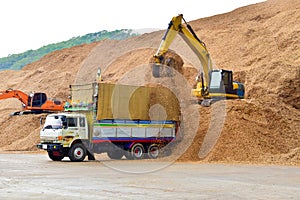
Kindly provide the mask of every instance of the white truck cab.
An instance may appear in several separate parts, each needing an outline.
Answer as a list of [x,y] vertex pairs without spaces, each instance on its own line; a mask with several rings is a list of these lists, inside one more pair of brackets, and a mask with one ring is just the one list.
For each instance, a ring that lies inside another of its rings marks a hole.
[[[83,141],[88,140],[88,135],[89,133],[87,120],[85,114],[69,113],[60,113],[56,114],[51,114],[47,116],[43,127],[40,132],[40,143],[37,147],[41,149],[47,150],[49,157],[53,160],[58,161],[63,159],[67,154],[72,161],[81,161],[81,159],[85,157],[86,153],[86,149],[84,146]],[[72,153],[72,147],[75,143],[79,143],[83,146],[79,149],[74,149]],[[75,154],[75,159],[72,160],[72,158]]]

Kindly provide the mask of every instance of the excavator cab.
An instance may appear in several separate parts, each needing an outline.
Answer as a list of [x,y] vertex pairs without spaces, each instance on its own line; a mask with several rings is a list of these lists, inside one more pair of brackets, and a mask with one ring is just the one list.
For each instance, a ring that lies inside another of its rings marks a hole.
[[229,99],[244,98],[244,88],[243,84],[239,83],[240,82],[233,81],[233,78],[232,71],[228,70],[212,70],[210,74],[209,97],[210,98],[224,98]]
[[210,80],[210,85],[209,87],[210,93],[221,93],[219,94],[226,93],[232,91],[232,73],[231,71],[223,70],[212,70],[210,76],[211,76]]
[[33,107],[40,107],[46,102],[47,98],[46,94],[44,93],[33,93],[35,94],[30,94],[28,100],[28,106]]

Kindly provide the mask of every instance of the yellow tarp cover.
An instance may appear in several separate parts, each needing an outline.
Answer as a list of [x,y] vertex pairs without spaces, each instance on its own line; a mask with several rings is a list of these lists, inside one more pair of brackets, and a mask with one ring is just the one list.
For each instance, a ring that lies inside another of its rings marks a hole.
[[180,106],[178,100],[174,94],[167,88],[159,86],[160,87],[136,86],[122,85],[107,83],[98,83],[98,101],[97,120],[106,119],[129,119],[136,120],[134,119],[147,120],[170,120],[179,121],[180,115]]
[[72,96],[72,102],[75,103],[85,102],[86,103],[93,103],[94,85],[92,84],[83,84],[81,85],[71,85],[70,88]]

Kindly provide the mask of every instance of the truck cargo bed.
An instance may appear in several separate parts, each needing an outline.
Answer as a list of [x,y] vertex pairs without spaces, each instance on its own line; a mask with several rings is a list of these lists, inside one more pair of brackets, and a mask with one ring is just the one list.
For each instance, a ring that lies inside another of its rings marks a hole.
[[109,141],[131,141],[148,142],[146,141],[152,142],[157,140],[172,141],[176,136],[176,132],[175,128],[177,123],[173,121],[161,121],[139,120],[120,120],[112,119],[110,120],[101,120],[97,121],[94,124],[93,138],[92,139],[93,143],[97,143]]

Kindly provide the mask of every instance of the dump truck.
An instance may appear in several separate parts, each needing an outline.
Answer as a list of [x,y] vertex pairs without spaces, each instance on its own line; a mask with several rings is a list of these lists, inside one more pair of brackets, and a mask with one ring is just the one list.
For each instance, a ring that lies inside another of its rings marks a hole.
[[89,160],[94,160],[97,153],[107,153],[107,156],[112,159],[121,159],[124,155],[127,159],[158,158],[162,151],[170,153],[172,144],[181,138],[180,133],[180,108],[179,103],[176,97],[168,88],[161,87],[134,86],[105,83],[100,82],[82,85],[70,85],[72,100],[68,106],[67,104],[64,112],[48,115],[45,120],[41,120],[43,127],[40,132],[40,143],[37,148],[46,150],[50,159],[54,161],[60,161],[67,156],[72,161],[83,161],[87,156]]

